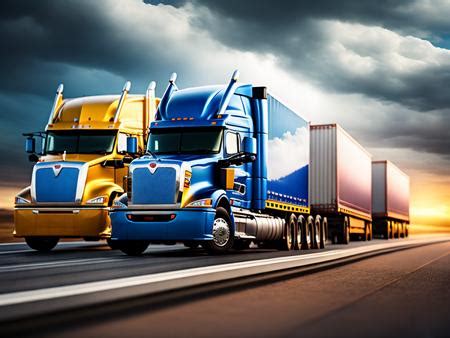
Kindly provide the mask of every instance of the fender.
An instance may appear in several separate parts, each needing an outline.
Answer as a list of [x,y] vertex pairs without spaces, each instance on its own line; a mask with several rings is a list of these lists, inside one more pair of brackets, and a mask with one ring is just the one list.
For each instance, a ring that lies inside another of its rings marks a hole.
[[108,205],[111,205],[112,201],[115,196],[111,197],[114,194],[120,195],[124,193],[124,191],[122,187],[112,182],[94,180],[87,183],[85,189],[83,197],[83,203],[92,198],[100,196],[108,196]]
[[235,224],[234,215],[232,211],[230,202],[227,195],[225,191],[221,189],[219,189],[214,192],[211,197],[212,199],[212,204],[215,210],[219,205],[224,207],[228,212],[231,220],[232,229],[231,229],[234,235],[235,229]]

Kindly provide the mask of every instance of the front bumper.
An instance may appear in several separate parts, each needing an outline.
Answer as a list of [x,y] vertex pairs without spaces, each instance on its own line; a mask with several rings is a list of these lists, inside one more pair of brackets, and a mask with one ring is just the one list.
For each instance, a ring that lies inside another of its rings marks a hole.
[[91,208],[74,208],[70,207],[66,208],[58,207],[27,207],[25,208],[15,208],[14,213],[14,222],[15,226],[14,233],[14,237],[37,236],[74,237],[90,237],[109,238],[111,231],[111,225],[108,213],[109,209],[105,207]]
[[[111,236],[113,240],[138,240],[161,241],[180,241],[193,240],[197,241],[212,240],[212,227],[215,215],[215,209],[187,209],[165,210],[145,210],[117,209],[112,211],[110,215],[112,224],[112,234]],[[129,219],[130,215],[137,218],[145,216],[155,216],[155,219],[167,216],[174,215],[175,219],[163,221],[134,221]]]

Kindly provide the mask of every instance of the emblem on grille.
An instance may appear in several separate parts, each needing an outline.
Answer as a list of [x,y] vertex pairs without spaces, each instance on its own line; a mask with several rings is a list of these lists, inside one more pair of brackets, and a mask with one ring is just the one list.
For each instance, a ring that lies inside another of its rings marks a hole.
[[151,174],[154,174],[157,169],[157,164],[154,162],[153,162],[149,164],[149,170]]
[[59,175],[62,168],[63,167],[59,164],[55,164],[57,165],[54,165],[52,169],[53,169],[54,175],[56,178]]

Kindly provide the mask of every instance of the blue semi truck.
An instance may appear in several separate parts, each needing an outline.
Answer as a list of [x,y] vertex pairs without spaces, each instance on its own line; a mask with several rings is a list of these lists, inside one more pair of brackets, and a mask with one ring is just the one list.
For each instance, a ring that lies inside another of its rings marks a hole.
[[[237,84],[239,72],[235,71],[228,85],[191,88],[179,90],[175,83],[177,74],[173,74],[159,105],[155,121],[151,123],[146,155],[132,162],[129,169],[127,192],[115,201],[111,212],[112,228],[112,240],[125,254],[138,255],[145,251],[150,243],[174,244],[179,241],[190,247],[201,245],[211,253],[221,253],[233,248],[238,249],[247,248],[251,242],[285,250],[319,248],[325,247],[327,220],[319,215],[310,215],[309,188],[309,123],[299,115],[271,95],[265,87],[256,87],[250,84]],[[128,141],[128,152],[134,153],[137,141],[131,137]]]

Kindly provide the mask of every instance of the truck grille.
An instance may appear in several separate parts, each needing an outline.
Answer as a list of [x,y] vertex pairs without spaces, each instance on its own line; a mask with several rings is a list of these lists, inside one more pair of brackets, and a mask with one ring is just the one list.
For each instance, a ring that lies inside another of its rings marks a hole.
[[36,202],[75,202],[78,178],[79,173],[79,169],[71,167],[67,168],[62,168],[58,175],[55,174],[52,168],[48,167],[44,168],[36,169],[35,183],[36,197]]
[[177,178],[177,172],[175,168],[171,167],[160,167],[152,174],[149,169],[144,167],[134,169],[132,179],[132,204],[176,204],[176,199],[178,187]]

